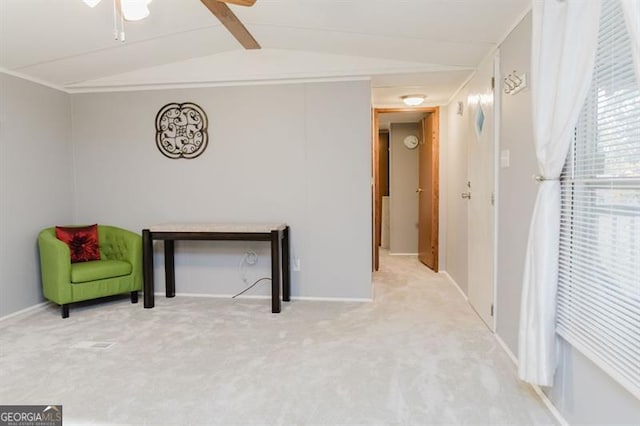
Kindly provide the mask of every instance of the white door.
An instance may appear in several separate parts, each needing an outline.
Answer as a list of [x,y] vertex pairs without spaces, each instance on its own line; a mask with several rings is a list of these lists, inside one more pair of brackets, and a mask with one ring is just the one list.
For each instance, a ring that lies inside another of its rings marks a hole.
[[484,62],[470,83],[470,95],[468,101],[469,117],[474,128],[471,132],[472,136],[468,142],[468,187],[461,196],[468,197],[468,288],[469,302],[490,329],[494,329],[493,311],[494,289],[494,157],[495,150],[494,93],[493,87],[494,67],[493,58]]

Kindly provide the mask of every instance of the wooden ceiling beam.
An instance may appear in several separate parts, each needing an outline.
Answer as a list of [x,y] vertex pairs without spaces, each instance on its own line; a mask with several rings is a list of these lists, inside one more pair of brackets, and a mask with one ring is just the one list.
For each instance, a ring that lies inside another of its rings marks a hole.
[[257,0],[218,0],[224,3],[237,4],[235,5],[245,6],[249,7],[254,5],[256,1]]
[[242,23],[226,4],[217,0],[201,0],[202,3],[209,9],[212,14],[216,16],[219,20],[245,49],[258,49],[262,48],[259,44]]

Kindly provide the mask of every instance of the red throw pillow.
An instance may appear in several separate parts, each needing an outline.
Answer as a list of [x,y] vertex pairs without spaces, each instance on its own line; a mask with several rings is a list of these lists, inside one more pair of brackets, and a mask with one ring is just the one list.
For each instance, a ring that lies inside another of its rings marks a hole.
[[56,226],[56,237],[60,240],[64,242],[69,246],[71,258],[71,263],[75,263],[96,260],[100,260],[100,255],[98,241],[98,233],[97,224],[81,227],[68,227]]

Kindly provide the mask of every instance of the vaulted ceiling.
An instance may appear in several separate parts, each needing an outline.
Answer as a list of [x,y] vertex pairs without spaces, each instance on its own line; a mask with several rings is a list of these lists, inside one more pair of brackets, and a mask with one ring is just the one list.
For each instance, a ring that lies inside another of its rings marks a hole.
[[490,53],[528,8],[531,0],[258,0],[253,7],[230,7],[262,46],[261,50],[245,51],[199,0],[154,0],[149,6],[150,16],[144,21],[125,23],[126,42],[115,41],[113,35],[113,0],[104,0],[94,8],[87,7],[82,0],[0,0],[0,68],[73,92],[83,91],[218,84],[243,84],[253,82],[334,78],[372,78],[374,104],[382,106],[399,105],[401,94],[425,93],[429,104],[443,104],[468,77],[486,55]]

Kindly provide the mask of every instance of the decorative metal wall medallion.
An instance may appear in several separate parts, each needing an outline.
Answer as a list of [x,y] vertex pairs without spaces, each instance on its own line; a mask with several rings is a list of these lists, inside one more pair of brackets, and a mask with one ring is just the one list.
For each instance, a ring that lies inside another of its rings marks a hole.
[[208,125],[208,120],[205,112],[197,105],[193,103],[169,103],[160,109],[156,117],[156,143],[158,148],[162,154],[169,158],[175,159],[182,158],[190,159],[195,158],[202,154],[207,147],[208,139],[207,129]]

